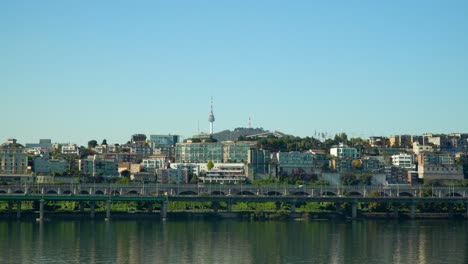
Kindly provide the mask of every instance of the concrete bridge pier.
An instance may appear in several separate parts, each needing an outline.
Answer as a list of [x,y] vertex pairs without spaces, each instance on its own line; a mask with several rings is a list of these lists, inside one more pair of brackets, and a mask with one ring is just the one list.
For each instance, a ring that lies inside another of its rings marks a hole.
[[416,204],[413,200],[410,204],[410,219],[415,219],[416,208]]
[[106,216],[105,220],[108,221],[112,220],[111,219],[111,213],[110,215],[111,207],[111,200],[107,200],[106,203]]
[[227,212],[232,212],[232,200],[228,200],[227,203]]
[[21,217],[21,206],[22,202],[18,200],[17,202],[16,200],[17,206],[16,213],[18,221]]
[[356,219],[357,217],[357,206],[358,204],[356,200],[354,200],[351,205],[352,207],[352,219]]
[[8,214],[11,215],[13,208],[13,201],[8,201]]
[[399,206],[401,206],[397,203],[393,203],[392,206],[393,204],[393,215],[395,219],[398,219],[399,217]]
[[148,202],[147,208],[146,208],[148,213],[151,213],[152,212],[154,207],[154,203],[150,202]]
[[281,209],[281,202],[275,202],[276,210],[277,211]]
[[95,219],[95,201],[91,201],[90,204],[90,219]]
[[465,205],[466,215],[465,217],[468,221],[468,203],[465,203]]
[[296,209],[296,205],[293,201],[291,204],[290,202],[290,209],[291,213],[295,213]]
[[167,212],[168,202],[166,201],[162,201],[161,205],[160,216],[161,216],[161,220],[165,221],[167,218]]
[[212,202],[212,206],[215,213],[217,213],[219,209],[220,205],[220,203],[218,202]]
[[44,206],[45,200],[43,199],[42,198],[39,202],[39,218],[37,220],[42,222],[43,220],[44,222]]
[[454,204],[452,203],[448,203],[448,216],[451,220],[454,216]]

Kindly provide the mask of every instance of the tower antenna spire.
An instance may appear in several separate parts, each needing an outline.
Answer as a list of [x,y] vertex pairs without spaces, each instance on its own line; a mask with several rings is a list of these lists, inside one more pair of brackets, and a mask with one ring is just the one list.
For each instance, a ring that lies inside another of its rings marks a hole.
[[215,120],[214,114],[213,111],[213,97],[211,97],[211,109],[208,121],[210,122],[210,135],[214,134],[213,133],[213,123]]

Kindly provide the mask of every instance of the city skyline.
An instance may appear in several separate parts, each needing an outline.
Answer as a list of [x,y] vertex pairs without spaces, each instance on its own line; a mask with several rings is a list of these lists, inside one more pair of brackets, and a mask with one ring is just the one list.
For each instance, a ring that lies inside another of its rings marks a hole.
[[196,2],[172,3],[145,1],[134,3],[116,3],[111,1],[66,3],[55,1],[0,2],[0,31],[5,41],[0,42],[0,85],[3,99],[0,108],[3,117],[0,135],[3,141],[12,136],[22,142],[35,142],[42,138],[50,138],[55,142],[69,142],[83,144],[92,139],[106,139],[110,143],[127,142],[132,134],[174,134],[189,137],[200,131],[209,132],[210,97],[214,100],[215,132],[247,126],[251,116],[252,126],[302,137],[313,136],[316,130],[331,135],[344,132],[353,137],[388,136],[395,134],[452,133],[468,131],[468,125],[458,118],[468,114],[465,101],[468,96],[468,50],[468,19],[464,13],[468,6],[465,1],[454,1],[449,4],[432,1],[377,3],[370,1],[356,3],[344,2],[334,5],[302,1],[293,3],[275,2]]

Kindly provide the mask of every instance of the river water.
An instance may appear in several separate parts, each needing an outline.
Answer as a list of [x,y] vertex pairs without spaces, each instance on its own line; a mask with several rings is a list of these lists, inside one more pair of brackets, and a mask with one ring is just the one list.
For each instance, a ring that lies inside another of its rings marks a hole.
[[110,222],[100,221],[53,221],[42,223],[23,221],[0,221],[0,263],[233,263],[237,264],[254,263],[441,263],[468,263],[468,221],[364,221],[346,222],[342,221],[258,222],[225,220],[219,221],[124,221],[114,220]]

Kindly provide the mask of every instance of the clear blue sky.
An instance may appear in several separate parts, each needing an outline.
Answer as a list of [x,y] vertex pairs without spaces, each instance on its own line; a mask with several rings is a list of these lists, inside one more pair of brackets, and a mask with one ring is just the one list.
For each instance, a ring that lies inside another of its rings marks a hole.
[[8,137],[16,137],[21,143],[35,142],[42,138],[50,138],[55,142],[70,142],[84,144],[91,139],[120,143],[127,141],[133,133],[158,134],[178,134],[187,137],[197,133],[198,123],[202,131],[208,131],[208,121],[210,97],[214,97],[215,131],[246,126],[250,115],[254,126],[301,136],[313,136],[315,130],[329,133],[346,132],[352,136],[415,134],[427,132],[468,132],[468,1],[170,1],[38,1],[0,0],[0,73],[1,111],[0,141],[5,142]]

